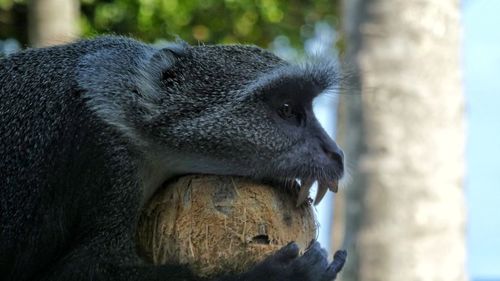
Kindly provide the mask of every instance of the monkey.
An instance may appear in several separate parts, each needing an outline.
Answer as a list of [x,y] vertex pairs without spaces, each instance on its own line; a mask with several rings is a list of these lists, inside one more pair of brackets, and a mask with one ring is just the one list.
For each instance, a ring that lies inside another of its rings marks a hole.
[[[299,179],[301,183],[298,205],[305,201],[313,182],[318,181],[317,204],[327,190],[336,191],[338,181],[344,173],[343,152],[325,132],[314,116],[311,104],[315,97],[334,88],[339,78],[338,72],[325,60],[298,65],[287,62],[260,47],[245,45],[214,45],[192,46],[180,40],[159,48],[124,36],[103,36],[62,45],[22,51],[0,59],[0,279],[21,281],[98,280],[205,280],[193,275],[185,265],[170,264],[160,266],[148,264],[139,258],[133,241],[140,209],[164,182],[185,174],[209,174],[243,176],[258,181],[282,181]],[[346,260],[346,251],[338,251],[333,262],[328,263],[326,251],[314,240],[303,256],[293,241],[245,273],[220,276],[212,280],[222,281],[279,280],[333,281]]]

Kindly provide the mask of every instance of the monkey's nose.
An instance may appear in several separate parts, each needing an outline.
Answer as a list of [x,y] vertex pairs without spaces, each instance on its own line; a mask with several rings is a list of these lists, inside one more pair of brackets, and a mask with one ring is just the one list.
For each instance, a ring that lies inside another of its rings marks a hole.
[[344,165],[344,154],[343,152],[337,145],[333,144],[324,144],[323,143],[322,148],[326,156],[336,164],[340,172],[339,175],[343,175]]

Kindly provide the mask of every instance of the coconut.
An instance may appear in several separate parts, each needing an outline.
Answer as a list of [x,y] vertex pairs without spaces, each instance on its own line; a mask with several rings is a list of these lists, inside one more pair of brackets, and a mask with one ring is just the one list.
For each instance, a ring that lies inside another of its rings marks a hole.
[[303,251],[312,240],[316,238],[317,226],[311,204],[296,206],[297,194],[285,188],[278,188],[253,182],[245,178],[221,176],[185,176],[170,184],[156,193],[144,209],[140,218],[137,236],[139,250],[143,257],[155,264],[186,264],[199,277],[212,277],[218,274],[243,272],[290,242],[295,241]]

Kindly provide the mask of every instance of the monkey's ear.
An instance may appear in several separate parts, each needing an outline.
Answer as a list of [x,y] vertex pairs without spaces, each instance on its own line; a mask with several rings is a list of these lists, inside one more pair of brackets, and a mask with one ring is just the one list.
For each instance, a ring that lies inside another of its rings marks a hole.
[[190,47],[186,42],[178,40],[176,43],[165,44],[153,54],[149,60],[148,64],[147,71],[150,72],[148,76],[152,79],[159,81],[163,81],[169,78],[169,75],[175,73],[175,67],[179,59],[189,57],[193,54]]
[[160,45],[160,52],[164,52],[171,53],[173,56],[178,57],[186,57],[191,56],[192,52],[191,51],[190,45],[186,42],[180,39],[176,39],[175,43],[169,43]]
[[160,49],[137,43],[127,42],[126,45],[98,50],[82,56],[76,68],[76,78],[78,85],[83,91],[86,102],[90,109],[105,122],[115,127],[133,139],[140,139],[139,129],[150,120],[161,114],[160,105],[162,96],[161,79],[163,71],[174,68],[177,59],[184,54],[184,46],[173,44]]
[[191,56],[192,52],[190,46],[184,41],[178,40],[174,43],[162,44],[158,50],[153,54],[150,60],[150,66],[161,69],[165,70],[170,68],[174,66],[177,59],[183,57],[187,57]]

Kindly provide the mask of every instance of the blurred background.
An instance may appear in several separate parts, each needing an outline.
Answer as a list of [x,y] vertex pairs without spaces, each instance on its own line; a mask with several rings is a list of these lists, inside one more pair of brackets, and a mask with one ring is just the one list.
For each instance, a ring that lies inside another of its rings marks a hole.
[[0,56],[6,56],[25,48],[49,46],[104,34],[121,34],[159,45],[179,37],[192,44],[235,43],[255,44],[269,49],[287,60],[300,61],[311,55],[327,56],[338,60],[340,70],[346,78],[336,93],[321,96],[314,104],[317,116],[330,134],[337,139],[348,155],[347,166],[349,173],[341,191],[334,196],[330,194],[316,209],[320,223],[319,240],[332,253],[337,248],[348,248],[349,261],[340,278],[345,281],[365,280],[500,281],[500,224],[498,203],[500,199],[500,165],[496,163],[500,157],[500,85],[497,78],[500,73],[500,0],[317,0],[313,1],[247,0],[0,0]]

